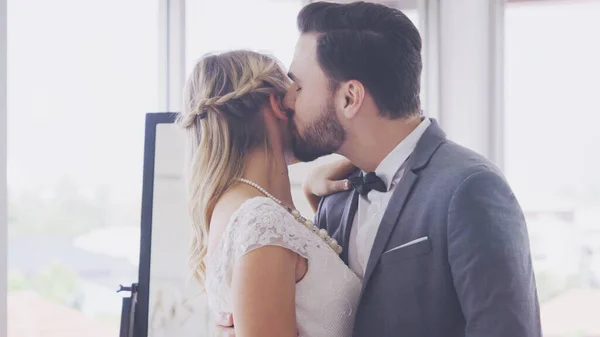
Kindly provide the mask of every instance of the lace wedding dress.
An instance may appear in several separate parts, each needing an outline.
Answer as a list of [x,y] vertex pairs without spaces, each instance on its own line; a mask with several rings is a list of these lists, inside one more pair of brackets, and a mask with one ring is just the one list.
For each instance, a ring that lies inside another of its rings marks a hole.
[[233,312],[230,286],[232,271],[235,261],[248,252],[264,246],[274,245],[286,248],[307,259],[308,263],[308,270],[302,280],[296,284],[296,316],[298,329],[302,337],[350,337],[361,287],[360,280],[343,262],[330,246],[317,235],[300,223],[285,209],[272,199],[265,197],[256,197],[247,201],[232,215],[228,226],[223,233],[218,246],[207,261],[206,289],[209,305],[213,312]]

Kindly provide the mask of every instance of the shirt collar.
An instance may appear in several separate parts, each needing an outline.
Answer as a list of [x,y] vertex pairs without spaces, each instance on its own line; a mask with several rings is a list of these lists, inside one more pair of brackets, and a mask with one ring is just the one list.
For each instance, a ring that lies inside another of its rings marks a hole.
[[420,124],[386,156],[378,166],[375,171],[378,176],[382,178],[386,185],[388,191],[389,191],[402,166],[411,154],[416,146],[420,138],[431,123],[430,118],[424,118]]

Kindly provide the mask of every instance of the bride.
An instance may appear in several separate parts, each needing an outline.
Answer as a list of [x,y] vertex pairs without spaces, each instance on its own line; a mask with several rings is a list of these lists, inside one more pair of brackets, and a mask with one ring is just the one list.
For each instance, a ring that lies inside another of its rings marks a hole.
[[338,258],[342,248],[328,234],[300,215],[293,205],[287,166],[291,161],[291,139],[288,129],[288,118],[280,102],[290,84],[288,77],[274,58],[250,51],[232,51],[203,57],[197,64],[186,85],[184,110],[177,121],[189,133],[192,149],[192,162],[189,175],[189,203],[194,232],[190,259],[195,278],[203,285],[212,311],[232,313],[235,320],[235,332],[237,337],[256,336],[322,336],[341,337],[350,336],[361,286],[359,278]]

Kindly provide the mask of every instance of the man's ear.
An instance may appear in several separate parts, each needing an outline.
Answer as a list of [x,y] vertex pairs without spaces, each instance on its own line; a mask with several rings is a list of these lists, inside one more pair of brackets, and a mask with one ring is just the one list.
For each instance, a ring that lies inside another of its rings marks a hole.
[[342,112],[346,118],[351,119],[354,117],[362,105],[365,97],[366,92],[364,86],[360,82],[355,80],[351,80],[343,84],[341,88],[340,92],[342,107]]
[[282,101],[282,97],[279,96],[275,94],[270,94],[270,106],[273,113],[276,118],[282,120],[288,120],[288,116],[286,115],[285,110],[283,107]]

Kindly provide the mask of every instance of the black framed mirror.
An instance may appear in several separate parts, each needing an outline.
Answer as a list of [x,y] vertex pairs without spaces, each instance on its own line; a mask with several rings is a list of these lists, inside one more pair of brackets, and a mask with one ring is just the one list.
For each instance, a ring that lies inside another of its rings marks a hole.
[[184,178],[185,156],[185,134],[175,123],[176,113],[167,112],[163,113],[148,113],[146,117],[141,216],[140,254],[138,280],[129,291],[132,296],[124,298],[121,329],[121,337],[134,337],[209,336],[212,332],[212,321],[203,296],[197,284],[191,279],[188,264],[188,248],[191,232],[187,210],[187,204]]

